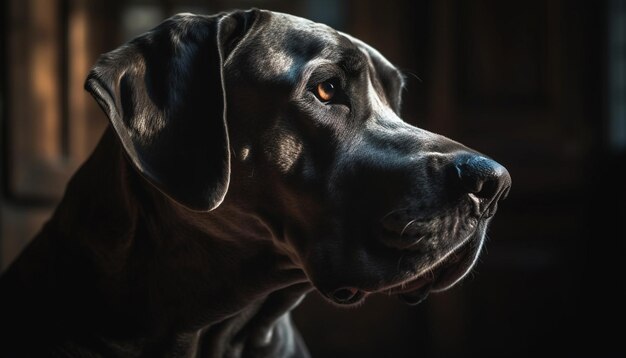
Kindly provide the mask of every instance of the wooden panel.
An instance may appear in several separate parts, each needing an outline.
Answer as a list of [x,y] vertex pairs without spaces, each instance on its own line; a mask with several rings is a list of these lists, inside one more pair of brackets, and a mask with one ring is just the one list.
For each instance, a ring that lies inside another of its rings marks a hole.
[[67,177],[64,160],[62,138],[62,86],[60,54],[62,29],[58,20],[61,16],[59,1],[49,0],[10,1],[9,6],[7,51],[9,69],[7,83],[9,130],[9,191],[16,196],[43,197],[58,196]]
[[13,1],[9,2],[10,20],[8,28],[8,65],[10,69],[7,81],[8,95],[8,160],[8,186],[10,197],[54,201],[59,199],[70,176],[93,148],[105,124],[104,117],[96,113],[95,103],[83,89],[83,82],[98,53],[88,38],[92,30],[91,19],[97,14],[89,12],[88,1],[68,1],[29,0],[25,1]]
[[544,107],[549,100],[548,77],[548,42],[549,32],[547,17],[548,5],[542,1],[513,1],[505,2],[494,0],[480,0],[478,1],[464,1],[458,11],[459,33],[459,98],[464,106],[489,106],[525,108]]
[[453,31],[455,25],[452,13],[453,5],[451,0],[442,0],[434,2],[433,11],[433,34],[434,42],[433,49],[429,57],[433,74],[432,79],[428,85],[429,89],[431,102],[429,105],[430,109],[426,123],[426,129],[446,135],[452,136],[455,131],[456,101],[454,89],[454,81],[456,74],[456,54],[453,47],[456,33]]
[[67,17],[68,25],[68,53],[67,58],[68,110],[67,117],[68,157],[67,170],[72,174],[77,168],[89,155],[95,147],[107,124],[106,117],[92,97],[84,90],[83,85],[89,71],[101,53],[111,50],[114,42],[117,38],[117,33],[112,33],[108,41],[99,40],[96,34],[111,25],[110,22],[115,21],[115,17],[104,20],[100,17],[101,11],[100,6],[95,6],[90,0],[75,0],[69,8]]
[[[355,1],[348,22],[348,31],[367,43],[379,50],[389,60],[393,63],[397,63],[404,57],[405,53],[404,49],[399,41],[389,41],[390,37],[396,39],[402,37],[402,28],[400,22],[391,20],[393,19],[406,8],[406,4],[402,2],[388,2],[382,7],[378,3],[366,1],[368,2]],[[380,24],[385,24],[385,26],[377,26]]]
[[[37,0],[17,1],[5,3],[9,20],[5,25],[7,76],[5,84],[7,101],[6,134],[7,141],[2,143],[2,153],[7,162],[2,163],[6,190],[0,206],[2,221],[1,227],[0,266],[6,267],[40,228],[62,195],[67,181],[94,148],[106,124],[106,118],[88,93],[84,91],[83,84],[89,70],[107,43],[93,33],[107,27],[106,22],[115,20],[114,16],[99,16],[110,14],[102,10],[102,6],[86,0],[69,1],[65,0],[53,1]],[[116,41],[115,33],[109,33],[110,41]]]

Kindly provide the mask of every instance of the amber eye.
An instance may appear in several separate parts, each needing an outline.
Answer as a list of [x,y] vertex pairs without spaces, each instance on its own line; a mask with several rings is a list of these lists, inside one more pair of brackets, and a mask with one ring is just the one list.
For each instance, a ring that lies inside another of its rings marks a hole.
[[335,86],[330,82],[326,81],[318,84],[316,89],[317,91],[317,95],[320,99],[321,100],[325,102],[330,101],[334,96],[336,91]]

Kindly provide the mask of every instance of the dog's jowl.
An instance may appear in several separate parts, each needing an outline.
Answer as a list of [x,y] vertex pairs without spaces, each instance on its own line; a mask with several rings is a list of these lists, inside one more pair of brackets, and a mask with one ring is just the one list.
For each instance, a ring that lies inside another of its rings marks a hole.
[[100,57],[86,80],[86,86],[111,122],[94,152],[68,184],[64,198],[49,221],[0,280],[1,357],[41,356],[70,357],[308,357],[304,342],[291,323],[289,313],[310,290],[316,290],[338,306],[356,305],[376,293],[393,294],[414,305],[430,293],[450,288],[470,271],[481,250],[486,230],[500,200],[506,196],[512,182],[505,168],[486,156],[445,137],[409,125],[400,118],[403,75],[375,49],[348,35],[298,17],[254,9],[207,16],[187,14],[175,15],[151,31]]

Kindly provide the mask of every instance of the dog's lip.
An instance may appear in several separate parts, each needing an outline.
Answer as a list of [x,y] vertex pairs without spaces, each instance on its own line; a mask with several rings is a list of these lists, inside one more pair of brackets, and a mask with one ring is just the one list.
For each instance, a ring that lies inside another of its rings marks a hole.
[[412,305],[417,305],[427,298],[433,286],[436,276],[427,273],[407,282],[397,285],[384,291],[382,291],[388,295],[396,295],[407,304]]
[[469,243],[464,245],[460,249],[453,252],[432,267],[410,279],[394,285],[390,287],[383,288],[377,291],[390,295],[398,295],[406,302],[410,304],[416,304],[424,300],[430,291],[442,291],[449,287],[460,278],[467,269],[467,262],[472,257]]
[[390,288],[379,291],[389,295],[402,294],[412,292],[431,285],[435,279],[435,277],[427,273],[424,274],[405,282],[393,286]]
[[468,247],[471,245],[467,245],[461,251],[453,252],[439,273],[437,280],[433,285],[432,291],[443,291],[453,286],[457,282],[463,278],[468,271],[473,265],[475,256],[473,251]]

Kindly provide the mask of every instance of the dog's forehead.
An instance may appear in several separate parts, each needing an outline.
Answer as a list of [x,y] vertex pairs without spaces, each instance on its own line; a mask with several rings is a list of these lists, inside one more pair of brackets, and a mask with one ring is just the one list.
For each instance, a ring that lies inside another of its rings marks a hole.
[[[350,48],[357,49],[357,45],[349,38],[329,26],[292,15],[274,12],[263,11],[263,15],[258,27],[233,53],[225,65],[231,67],[256,69],[255,77],[262,79],[270,79],[274,81],[280,79],[295,81],[298,76],[298,72],[304,68],[307,63],[316,60],[326,60],[332,62],[340,60],[343,53]],[[242,61],[247,65],[242,67]]]

